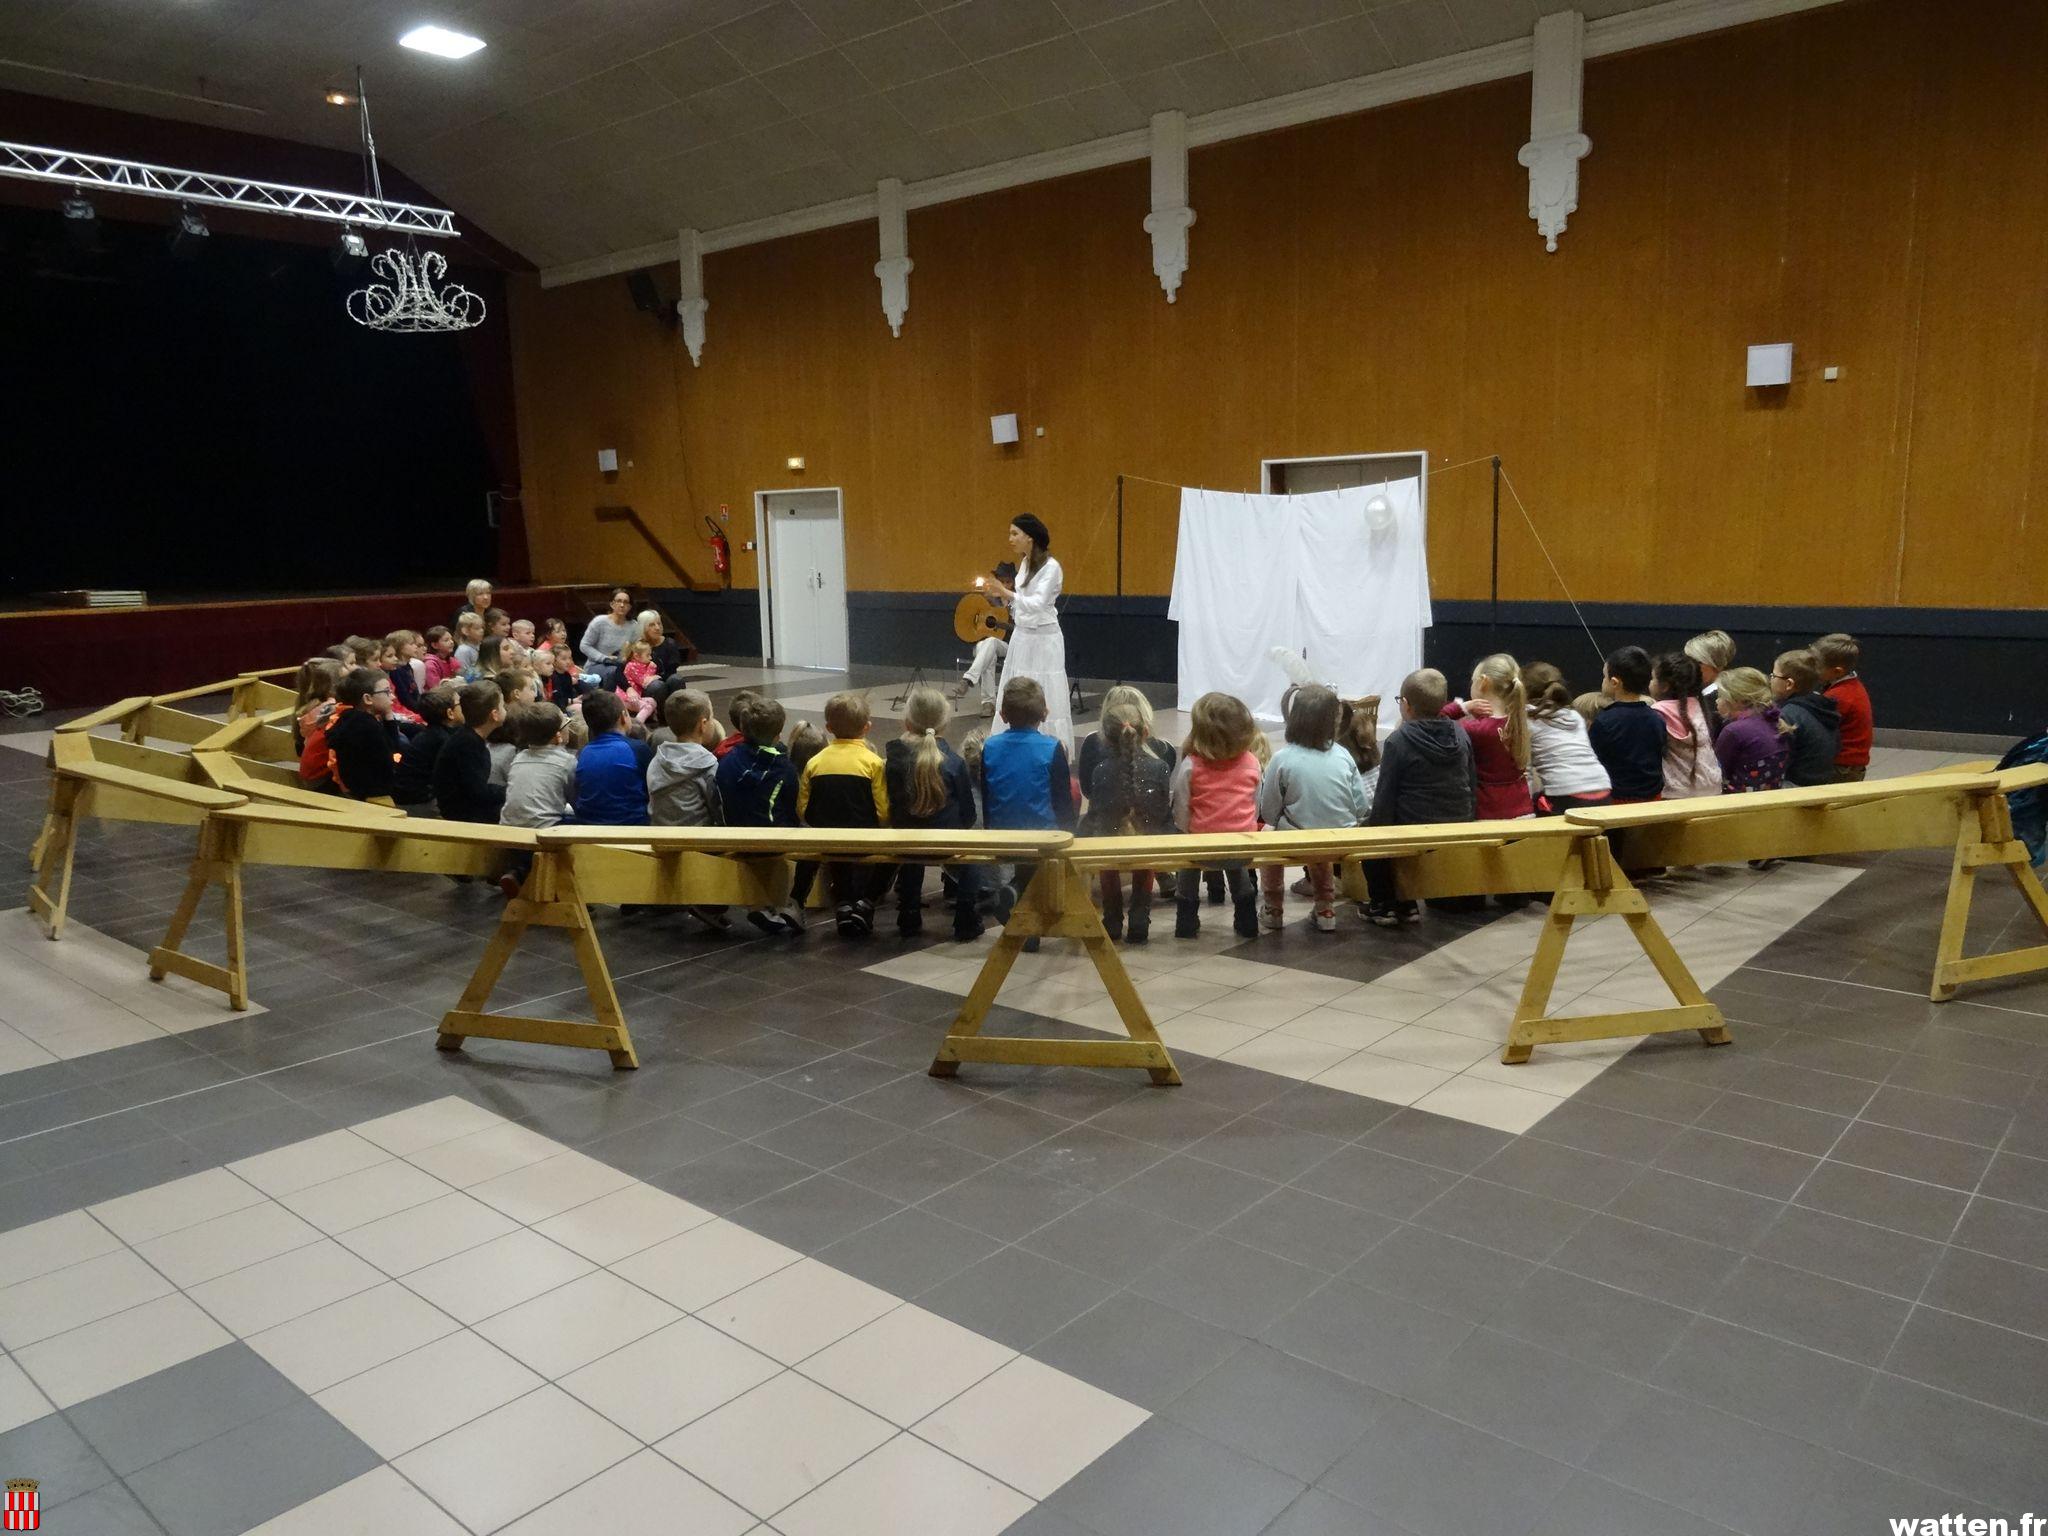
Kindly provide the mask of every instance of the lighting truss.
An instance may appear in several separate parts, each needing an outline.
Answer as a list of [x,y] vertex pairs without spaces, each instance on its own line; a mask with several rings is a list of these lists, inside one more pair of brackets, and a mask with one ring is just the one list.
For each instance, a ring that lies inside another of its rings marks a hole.
[[0,175],[85,190],[107,191],[216,207],[236,208],[435,237],[456,237],[454,212],[367,195],[326,191],[0,141]]

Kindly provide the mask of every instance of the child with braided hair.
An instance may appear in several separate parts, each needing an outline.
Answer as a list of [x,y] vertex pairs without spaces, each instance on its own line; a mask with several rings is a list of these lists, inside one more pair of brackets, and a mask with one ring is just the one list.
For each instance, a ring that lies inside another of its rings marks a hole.
[[[1151,747],[1149,710],[1121,701],[1105,710],[1097,733],[1102,745],[1087,786],[1088,808],[1078,828],[1083,836],[1156,835],[1173,832],[1172,769]],[[1126,919],[1122,875],[1112,869],[1099,873],[1104,926],[1111,937],[1136,946],[1148,942],[1154,872],[1142,868],[1131,873],[1130,907]]]

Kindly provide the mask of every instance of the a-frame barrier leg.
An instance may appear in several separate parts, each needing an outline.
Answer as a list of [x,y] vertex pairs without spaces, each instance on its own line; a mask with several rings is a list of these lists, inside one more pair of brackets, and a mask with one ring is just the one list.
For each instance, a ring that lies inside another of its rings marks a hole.
[[[152,981],[162,981],[166,974],[176,974],[225,993],[234,1009],[245,1010],[249,1003],[244,935],[241,848],[244,830],[209,818],[201,827],[197,849],[183,893],[161,944],[149,953],[149,974]],[[207,890],[216,883],[223,889],[226,966],[217,966],[183,953],[181,945]]]
[[[1731,1042],[1722,1012],[1707,999],[1651,912],[1648,901],[1614,862],[1606,839],[1595,837],[1580,841],[1552,898],[1501,1058],[1505,1065],[1525,1064],[1537,1045],[1697,1029],[1707,1046]],[[1576,918],[1618,914],[1676,999],[1676,1006],[1599,1015],[1551,1018],[1544,1013]]]
[[[990,952],[982,971],[928,1069],[931,1076],[954,1077],[961,1062],[1144,1068],[1156,1084],[1180,1084],[1180,1076],[1093,905],[1085,878],[1062,858],[1042,862]],[[1126,1040],[984,1036],[979,1032],[1026,939],[1037,936],[1080,939],[1105,987],[1130,1038]]]
[[1987,866],[2003,866],[2030,909],[2044,938],[2048,938],[2048,893],[2031,867],[2029,850],[2013,831],[2009,805],[2003,793],[1991,792],[1978,799],[1974,821],[1966,812],[1960,823],[1929,997],[1936,1002],[1950,1001],[1964,982],[2026,974],[2048,969],[2048,943],[1967,958],[1963,951],[1977,873]]
[[[518,897],[508,903],[501,922],[455,1008],[444,1014],[436,1044],[441,1051],[459,1051],[468,1036],[605,1050],[615,1069],[637,1069],[637,1056],[590,915],[576,881],[573,850],[539,852]],[[594,1023],[485,1012],[489,998],[529,927],[561,927],[571,934],[579,967],[598,1022]]]
[[29,889],[29,910],[44,923],[49,939],[59,939],[67,914],[80,808],[79,801],[86,790],[77,780],[59,777],[53,786],[51,805],[35,849],[35,873]]

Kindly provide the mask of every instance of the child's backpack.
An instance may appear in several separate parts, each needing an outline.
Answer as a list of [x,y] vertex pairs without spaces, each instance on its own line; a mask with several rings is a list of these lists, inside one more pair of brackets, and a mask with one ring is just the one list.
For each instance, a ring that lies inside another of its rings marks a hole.
[[[2042,788],[2029,788],[2008,793],[2007,799],[2015,834],[2027,845],[2033,867],[2040,868],[2048,859],[2048,804]],[[2048,762],[2048,732],[2019,742],[2005,753],[1996,766],[1999,770]]]

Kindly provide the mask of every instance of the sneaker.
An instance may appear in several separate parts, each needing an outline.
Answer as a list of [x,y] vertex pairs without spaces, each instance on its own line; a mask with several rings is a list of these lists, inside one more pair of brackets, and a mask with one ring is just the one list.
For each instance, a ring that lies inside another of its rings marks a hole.
[[1336,914],[1334,905],[1326,904],[1317,906],[1312,915],[1312,922],[1315,930],[1324,933],[1334,933],[1337,927]]
[[1256,937],[1260,931],[1258,903],[1255,897],[1248,895],[1238,899],[1235,904],[1233,927],[1236,934],[1248,938]]
[[995,895],[995,914],[999,925],[1006,925],[1016,905],[1017,893],[1014,887],[1005,882],[997,887]]
[[687,909],[691,915],[713,932],[721,934],[729,933],[732,928],[730,919],[723,906],[695,905]]
[[792,903],[773,915],[782,933],[794,937],[800,937],[806,932],[807,924],[802,907]]
[[497,883],[506,900],[516,899],[520,894],[523,883],[517,875],[507,872],[500,876]]
[[861,932],[851,903],[840,903],[835,910],[835,923],[838,933],[843,937],[859,937]]
[[1105,913],[1102,917],[1102,922],[1108,937],[1113,941],[1122,941],[1125,933],[1125,919],[1122,913],[1112,914]]
[[765,909],[748,910],[747,920],[764,935],[775,936],[786,932],[781,914]]
[[984,925],[977,918],[970,924],[955,923],[952,936],[956,942],[973,942],[979,939],[985,931]]
[[1301,897],[1309,897],[1313,895],[1313,884],[1305,874],[1288,888],[1291,894]]
[[1375,926],[1389,928],[1400,926],[1403,920],[1396,904],[1368,903],[1366,909],[1366,916],[1368,921]]
[[946,696],[949,700],[956,702],[965,697],[973,685],[963,676],[947,687]]
[[1422,916],[1420,904],[1412,900],[1397,902],[1395,908],[1399,921],[1405,925],[1419,925]]
[[1191,900],[1185,900],[1177,903],[1176,909],[1175,938],[1192,938],[1200,933],[1201,921],[1197,904]]
[[864,899],[856,899],[851,906],[858,937],[866,937],[872,932],[874,912],[873,904]]
[[1278,903],[1260,903],[1260,926],[1267,931],[1280,931],[1284,925],[1284,917],[1283,908]]
[[1127,926],[1124,942],[1128,946],[1141,946],[1149,943],[1149,914],[1142,921],[1134,916]]

